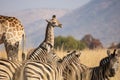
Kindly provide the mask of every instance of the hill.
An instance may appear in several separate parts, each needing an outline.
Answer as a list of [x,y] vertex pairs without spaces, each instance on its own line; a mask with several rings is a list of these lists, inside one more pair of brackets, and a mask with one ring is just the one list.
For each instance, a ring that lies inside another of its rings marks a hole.
[[82,38],[85,34],[91,34],[96,38],[100,39],[104,45],[105,46],[107,46],[113,42],[118,42],[116,43],[120,42],[120,35],[119,37],[120,31],[120,0],[91,0],[90,2],[82,7],[79,8],[73,11],[72,12],[65,15],[61,18],[61,20],[64,25],[65,26],[63,32],[65,32],[61,35],[72,35],[76,37],[78,39]]
[[46,24],[45,19],[50,19],[53,14],[56,14],[60,21],[63,25],[63,28],[61,29],[55,29],[55,36],[59,35],[66,36],[70,35],[75,37],[75,38],[79,40],[87,34],[90,34],[101,41],[103,45],[108,47],[112,42],[117,43],[119,43],[120,41],[120,35],[119,37],[120,31],[120,0],[92,0],[85,5],[72,11],[71,10],[61,9],[27,9],[27,10],[5,13],[2,14],[5,15],[14,16],[21,20],[22,24],[24,25],[27,38],[27,47],[31,47],[38,46],[40,42],[42,42],[44,38],[45,31],[47,23]]

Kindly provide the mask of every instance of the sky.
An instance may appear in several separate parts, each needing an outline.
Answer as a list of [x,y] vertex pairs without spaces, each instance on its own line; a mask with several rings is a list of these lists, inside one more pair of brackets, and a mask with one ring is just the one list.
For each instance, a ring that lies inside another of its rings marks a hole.
[[63,9],[75,9],[85,4],[91,0],[0,0],[0,13],[1,11],[6,12],[10,12],[22,10],[27,9],[42,8],[48,8]]

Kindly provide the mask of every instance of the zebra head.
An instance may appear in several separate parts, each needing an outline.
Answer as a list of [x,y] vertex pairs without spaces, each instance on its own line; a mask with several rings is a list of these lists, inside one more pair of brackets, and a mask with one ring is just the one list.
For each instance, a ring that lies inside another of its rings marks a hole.
[[71,52],[65,56],[64,55],[63,59],[62,59],[58,62],[64,63],[62,64],[67,64],[68,65],[72,63],[76,60],[79,59],[79,58],[81,54],[82,53],[75,51],[73,51]]
[[108,76],[111,77],[115,77],[113,76],[117,73],[115,72],[118,71],[119,65],[119,57],[117,53],[116,55],[116,48],[111,55],[108,55],[109,60],[108,61],[106,64],[108,64]]
[[53,15],[51,20],[46,20],[48,23],[49,24],[53,26],[54,27],[58,27],[62,28],[62,24],[56,19],[56,15]]
[[114,55],[115,53],[117,57],[118,56],[119,58],[120,55],[118,50],[118,54],[117,55],[116,52],[116,48],[113,52],[112,54],[109,49],[108,51],[107,49],[107,54],[108,56],[104,58],[100,61],[100,66],[104,65],[110,61],[110,59],[114,57]]

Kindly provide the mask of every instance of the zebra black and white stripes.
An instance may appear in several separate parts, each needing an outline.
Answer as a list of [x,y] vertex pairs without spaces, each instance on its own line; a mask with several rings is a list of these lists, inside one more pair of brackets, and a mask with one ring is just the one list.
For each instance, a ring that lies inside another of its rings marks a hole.
[[80,74],[89,68],[85,65],[80,63],[80,59],[79,58],[75,58],[77,59],[73,59],[75,60],[73,61],[68,65],[66,67],[63,72],[63,74],[64,80],[81,80],[81,75]]
[[22,64],[20,62],[16,61],[12,61],[4,59],[0,59],[0,80],[14,80],[14,77],[16,76],[14,76],[16,72],[17,68],[18,70]]
[[[118,71],[119,65],[119,58],[118,60],[119,56],[119,55],[115,53],[115,51],[111,54],[112,55],[107,57],[109,57],[108,61],[105,62],[104,65],[100,65],[96,67],[91,68],[91,67],[86,66],[80,63],[79,60],[76,60],[76,61],[72,63],[67,66],[66,67],[64,73],[63,71],[64,79],[65,80],[109,80],[109,77],[113,77],[116,73],[117,69]],[[105,60],[105,59],[104,57],[101,61]]]
[[[114,77],[116,73],[117,69],[118,71],[119,65],[119,58],[118,54],[115,53],[116,50],[114,50],[114,52],[109,56],[107,57],[109,58],[108,61],[107,60],[104,64],[100,65],[97,67],[90,68],[85,71],[86,72],[81,73],[82,77],[80,78],[83,80],[109,80],[110,77]],[[101,61],[105,60],[107,58],[103,58]]]
[[48,64],[50,63],[45,63],[38,61],[34,60],[36,61],[29,61],[25,64],[21,73],[22,77],[23,75],[22,79],[19,80],[63,80],[63,75],[62,74],[66,66],[67,65],[68,65],[73,62],[77,57],[78,59],[80,55],[81,54],[75,51],[74,51],[70,54],[69,54],[62,59],[57,62],[56,65]]
[[107,50],[107,54],[108,56],[104,58],[100,61],[100,66],[104,65],[105,64],[110,61],[110,59],[114,56],[112,56],[115,52],[116,54],[116,48],[111,55],[110,50]]

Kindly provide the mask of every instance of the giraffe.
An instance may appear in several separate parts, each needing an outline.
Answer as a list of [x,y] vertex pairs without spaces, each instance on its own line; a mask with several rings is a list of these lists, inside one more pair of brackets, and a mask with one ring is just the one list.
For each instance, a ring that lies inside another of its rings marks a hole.
[[53,15],[51,20],[45,20],[48,22],[46,30],[45,38],[43,42],[43,45],[45,43],[51,46],[51,48],[54,48],[54,27],[58,27],[62,28],[62,24],[56,19],[56,15]]
[[[4,43],[2,44],[4,44],[7,55],[8,60],[18,60],[18,56],[19,46],[21,43],[21,42],[23,38],[23,43],[25,39],[25,34],[23,25],[21,23],[17,18],[13,17],[6,16],[2,15],[0,15],[0,44]],[[21,54],[24,55],[24,53]],[[22,44],[24,45],[24,43]]]
[[54,27],[58,27],[62,28],[62,24],[56,19],[56,15],[54,15],[53,14],[52,19],[48,20],[46,20],[48,24],[47,25],[45,36],[45,38],[43,42],[35,49],[31,50],[33,51],[27,55],[27,59],[37,60],[36,59],[38,60],[42,58],[45,58],[46,60],[46,56],[44,55],[51,55],[49,54],[45,54],[47,53],[51,53],[52,50],[53,52],[54,44]]

